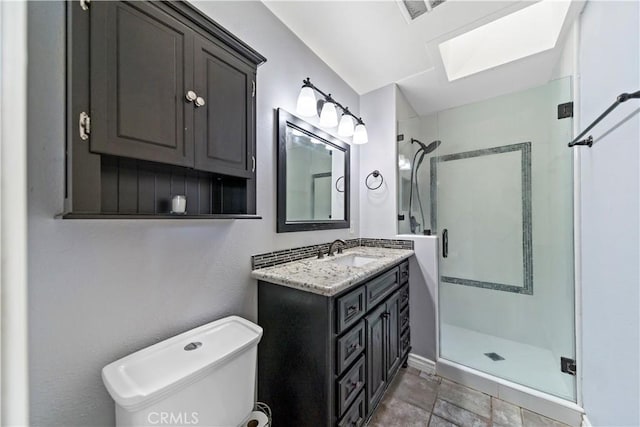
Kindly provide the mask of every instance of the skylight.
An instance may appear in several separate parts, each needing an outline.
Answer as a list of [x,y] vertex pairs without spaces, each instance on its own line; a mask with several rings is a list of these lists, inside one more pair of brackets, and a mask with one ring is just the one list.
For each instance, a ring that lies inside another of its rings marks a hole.
[[556,44],[571,1],[543,0],[532,5],[441,43],[439,48],[449,82],[553,48]]

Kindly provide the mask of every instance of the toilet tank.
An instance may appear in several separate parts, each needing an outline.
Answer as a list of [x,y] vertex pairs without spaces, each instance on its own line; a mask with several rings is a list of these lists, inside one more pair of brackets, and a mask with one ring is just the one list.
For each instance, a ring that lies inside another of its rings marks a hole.
[[237,427],[247,420],[254,406],[257,345],[262,335],[262,327],[238,316],[230,316],[213,322],[176,336],[127,356],[104,367],[102,371],[102,376],[105,386],[116,403],[116,426],[198,426]]

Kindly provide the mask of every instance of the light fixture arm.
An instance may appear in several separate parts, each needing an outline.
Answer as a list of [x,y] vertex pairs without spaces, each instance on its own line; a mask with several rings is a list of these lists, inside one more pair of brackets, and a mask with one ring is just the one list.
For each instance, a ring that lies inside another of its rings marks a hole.
[[349,111],[349,108],[344,106],[331,97],[331,94],[326,93],[317,87],[311,82],[308,76],[303,82],[303,87],[309,87],[311,88],[323,96],[326,102],[331,102],[333,103],[342,110],[343,114],[350,116],[354,118],[358,124],[364,125],[363,120],[359,117],[355,116],[354,114]]

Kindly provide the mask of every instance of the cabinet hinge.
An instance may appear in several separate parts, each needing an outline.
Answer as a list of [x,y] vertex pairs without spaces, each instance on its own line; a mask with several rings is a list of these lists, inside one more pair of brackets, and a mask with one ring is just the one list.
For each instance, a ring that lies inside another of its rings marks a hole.
[[254,79],[252,82],[252,97],[255,97],[256,91],[256,83]]
[[256,160],[255,156],[252,156],[252,173],[255,173],[256,167]]
[[561,357],[561,372],[576,376],[577,368],[576,361],[573,359],[568,358],[564,357]]
[[81,140],[85,141],[89,139],[89,137],[91,130],[91,123],[90,116],[85,112],[81,112],[79,116],[79,133]]
[[80,6],[82,9],[82,10],[86,11],[89,10],[90,2],[90,0],[79,0]]

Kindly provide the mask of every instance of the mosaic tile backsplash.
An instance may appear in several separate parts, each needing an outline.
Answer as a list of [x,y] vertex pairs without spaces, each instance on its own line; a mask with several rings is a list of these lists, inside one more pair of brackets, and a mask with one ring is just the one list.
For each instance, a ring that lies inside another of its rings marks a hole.
[[[329,248],[330,242],[320,244],[301,247],[254,255],[251,258],[251,265],[253,270],[269,267],[306,258],[317,256],[319,248],[326,254]],[[414,242],[410,240],[382,239],[363,238],[344,240],[347,244],[346,249],[362,246],[371,247],[378,247],[394,249],[414,249]]]

